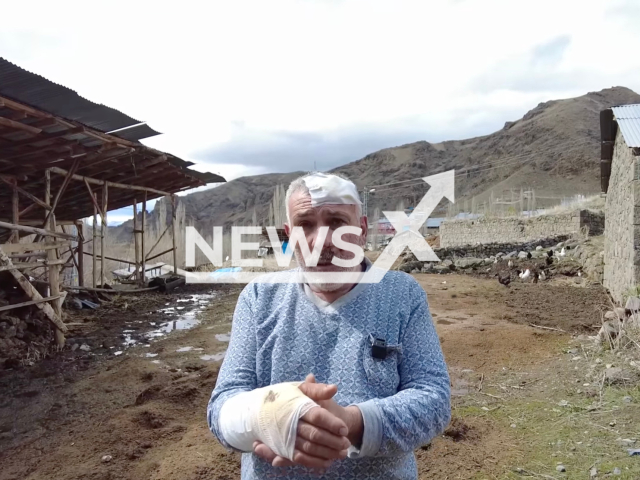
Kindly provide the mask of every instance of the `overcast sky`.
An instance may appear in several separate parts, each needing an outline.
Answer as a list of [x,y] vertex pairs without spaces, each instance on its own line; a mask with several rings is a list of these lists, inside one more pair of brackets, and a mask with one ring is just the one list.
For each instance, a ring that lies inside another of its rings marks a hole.
[[325,170],[358,159],[376,150],[418,140],[439,141],[489,133],[518,118],[541,101],[574,96],[620,84],[640,92],[640,0],[305,0],[143,1],[135,0],[102,2],[37,0],[29,2],[7,2],[2,7],[3,24],[0,34],[0,55],[20,66],[73,89],[90,100],[111,106],[147,123],[164,134],[143,143],[195,162],[199,170],[217,172],[230,180],[244,175],[314,169]]

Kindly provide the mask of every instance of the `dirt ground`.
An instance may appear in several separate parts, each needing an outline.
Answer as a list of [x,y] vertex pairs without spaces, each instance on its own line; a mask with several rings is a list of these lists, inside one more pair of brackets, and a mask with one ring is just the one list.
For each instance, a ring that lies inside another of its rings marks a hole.
[[[67,348],[39,362],[26,361],[20,368],[0,372],[0,480],[16,479],[239,479],[239,457],[222,448],[207,429],[205,411],[226,345],[239,288],[186,287],[168,296],[122,297],[96,311],[75,311],[73,321],[77,324]],[[453,399],[453,421],[443,436],[416,451],[421,479],[508,478],[586,478],[593,463],[603,475],[617,464],[622,470],[622,478],[640,478],[640,461],[627,456],[623,449],[605,450],[601,442],[640,435],[634,422],[640,401],[640,389],[627,385],[596,389],[586,386],[585,375],[600,375],[588,353],[577,359],[570,335],[528,325],[533,324],[575,332],[592,332],[590,326],[599,322],[601,311],[608,303],[601,289],[551,282],[504,287],[495,280],[461,275],[436,275],[418,274],[414,276],[426,290],[451,375]],[[588,410],[587,406],[597,394],[612,404],[604,410]],[[556,472],[558,460],[567,465],[567,474]],[[622,395],[633,400],[623,406],[618,397]],[[586,421],[603,427],[584,427]]]

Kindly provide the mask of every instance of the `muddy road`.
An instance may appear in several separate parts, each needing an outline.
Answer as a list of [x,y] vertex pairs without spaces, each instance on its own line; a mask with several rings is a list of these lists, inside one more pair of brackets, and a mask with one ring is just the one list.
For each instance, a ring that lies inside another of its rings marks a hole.
[[[77,327],[69,343],[73,346],[42,361],[0,372],[0,479],[239,479],[239,457],[222,448],[207,429],[205,411],[225,349],[239,287],[177,291],[170,296],[154,295],[137,298],[119,298],[111,306],[91,312],[75,312]],[[486,412],[501,411],[492,403],[549,396],[540,386],[558,364],[571,336],[560,332],[531,327],[530,323],[583,334],[600,321],[600,310],[606,308],[607,300],[602,289],[547,283],[504,287],[495,280],[456,275],[448,276],[417,274],[416,278],[425,289],[452,377],[454,420],[445,434],[417,451],[420,478],[509,478],[514,468],[526,459],[526,441],[510,423]],[[495,385],[515,386],[505,394]]]

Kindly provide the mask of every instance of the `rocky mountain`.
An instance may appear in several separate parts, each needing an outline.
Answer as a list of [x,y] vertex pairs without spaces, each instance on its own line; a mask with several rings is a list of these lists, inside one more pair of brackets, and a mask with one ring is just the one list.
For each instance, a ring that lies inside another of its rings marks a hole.
[[[535,107],[518,120],[506,122],[501,130],[482,137],[434,143],[423,141],[382,150],[332,170],[350,177],[360,188],[377,189],[369,196],[370,215],[373,208],[392,209],[402,200],[407,207],[419,199],[428,188],[418,180],[380,187],[387,184],[415,179],[452,169],[456,169],[456,187],[457,205],[472,198],[478,202],[486,200],[489,195],[502,195],[505,190],[534,189],[540,201],[578,194],[599,193],[599,111],[612,105],[640,103],[640,95],[625,87],[613,87],[574,98],[544,102]],[[269,174],[239,178],[212,189],[179,198],[185,205],[187,222],[207,230],[214,225],[236,225],[249,224],[254,211],[259,222],[267,219],[270,200],[277,185],[286,185],[303,172]],[[131,228],[128,221],[114,232],[119,240],[125,240]]]

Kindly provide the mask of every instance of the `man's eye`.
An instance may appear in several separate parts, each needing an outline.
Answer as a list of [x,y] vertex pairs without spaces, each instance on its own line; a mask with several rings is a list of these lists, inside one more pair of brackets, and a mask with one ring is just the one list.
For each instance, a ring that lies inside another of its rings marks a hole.
[[331,223],[334,228],[342,226],[346,223],[344,220],[340,219],[333,219]]

